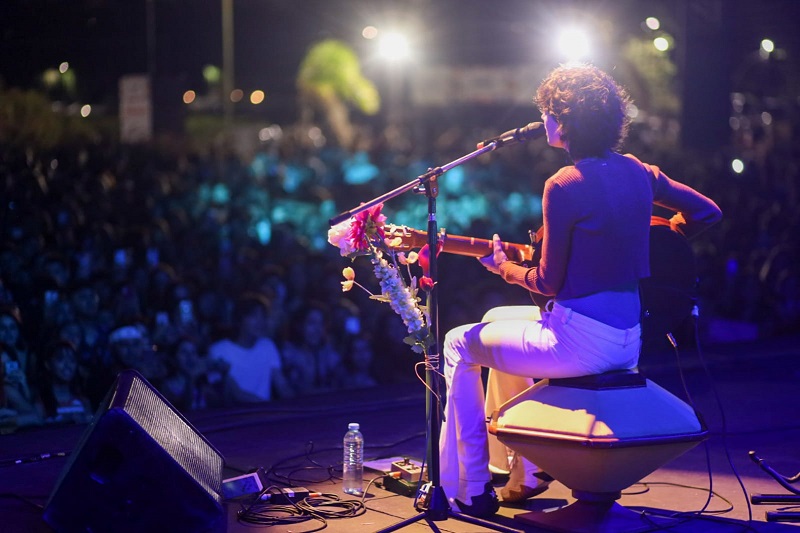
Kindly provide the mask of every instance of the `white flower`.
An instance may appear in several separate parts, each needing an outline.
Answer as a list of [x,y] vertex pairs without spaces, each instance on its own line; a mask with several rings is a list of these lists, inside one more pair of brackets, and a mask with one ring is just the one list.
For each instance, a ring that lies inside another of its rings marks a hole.
[[340,255],[344,257],[348,256],[357,250],[347,238],[352,224],[352,219],[349,219],[331,227],[328,232],[328,242],[340,249]]

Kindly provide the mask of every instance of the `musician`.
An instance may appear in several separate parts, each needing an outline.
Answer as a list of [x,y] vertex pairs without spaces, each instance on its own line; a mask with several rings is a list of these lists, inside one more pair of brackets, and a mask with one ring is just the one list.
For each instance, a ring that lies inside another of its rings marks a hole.
[[[447,333],[443,345],[447,400],[440,445],[442,487],[461,512],[482,518],[496,513],[499,505],[491,480],[481,367],[490,367],[487,404],[497,405],[530,387],[533,378],[575,377],[637,367],[641,341],[639,280],[649,275],[649,234],[653,203],[675,212],[669,223],[691,235],[721,219],[719,206],[699,192],[666,176],[659,168],[617,151],[625,137],[631,120],[626,112],[631,101],[626,91],[606,73],[591,65],[568,65],[555,68],[540,85],[534,100],[541,111],[549,145],[566,150],[573,163],[560,169],[546,181],[543,194],[543,235],[540,262],[530,267],[509,260],[496,233],[493,237],[493,253],[479,260],[487,269],[507,281],[551,299],[537,319],[510,319],[460,326]],[[510,472],[509,481],[499,492],[504,502],[520,502],[546,489],[547,475],[520,456],[509,463],[504,449],[497,455],[492,447],[491,465]]]

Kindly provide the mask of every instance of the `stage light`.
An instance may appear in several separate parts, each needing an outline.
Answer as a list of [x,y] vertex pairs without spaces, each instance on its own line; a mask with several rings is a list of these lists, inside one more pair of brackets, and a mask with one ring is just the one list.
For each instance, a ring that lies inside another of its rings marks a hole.
[[577,61],[586,58],[590,50],[590,41],[585,31],[579,28],[568,28],[561,31],[558,37],[557,44],[559,52],[565,57],[567,61]]
[[190,104],[195,101],[196,97],[196,94],[194,90],[188,90],[184,92],[183,96],[183,100],[184,104]]
[[670,47],[668,39],[664,37],[658,37],[653,40],[653,44],[656,49],[661,52],[667,51]]
[[382,57],[391,61],[402,61],[408,59],[410,56],[410,48],[408,40],[404,35],[397,33],[388,33],[379,41],[379,52]]
[[744,164],[742,160],[737,158],[731,162],[731,167],[733,171],[737,174],[741,174],[744,170]]
[[654,17],[647,17],[645,21],[645,24],[649,29],[654,31],[659,29],[660,27],[660,22],[658,18]]
[[81,107],[80,112],[81,117],[85,118],[89,116],[90,115],[92,110],[91,105],[87,104]]
[[237,103],[241,101],[244,95],[243,91],[240,89],[234,89],[230,94],[230,101],[234,103]]

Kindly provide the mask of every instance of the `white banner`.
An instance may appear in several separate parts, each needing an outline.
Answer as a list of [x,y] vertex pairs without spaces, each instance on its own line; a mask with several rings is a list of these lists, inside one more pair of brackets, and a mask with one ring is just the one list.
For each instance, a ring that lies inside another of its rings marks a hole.
[[119,100],[120,138],[122,143],[134,143],[147,142],[151,140],[153,131],[152,122],[152,103],[150,81],[148,75],[126,75],[119,79]]
[[423,106],[443,106],[458,103],[488,104],[509,103],[530,104],[542,76],[540,69],[519,67],[421,67],[409,73],[410,96],[413,104]]

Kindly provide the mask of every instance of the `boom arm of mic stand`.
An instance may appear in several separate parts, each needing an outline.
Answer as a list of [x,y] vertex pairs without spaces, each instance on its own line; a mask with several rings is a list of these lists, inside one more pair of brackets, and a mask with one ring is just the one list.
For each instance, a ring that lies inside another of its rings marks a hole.
[[414,189],[449,170],[473,158],[495,149],[499,146],[496,141],[485,146],[444,165],[430,170],[411,181],[399,187],[354,208],[343,212],[329,219],[329,224],[333,226],[363,211],[413,189]]

